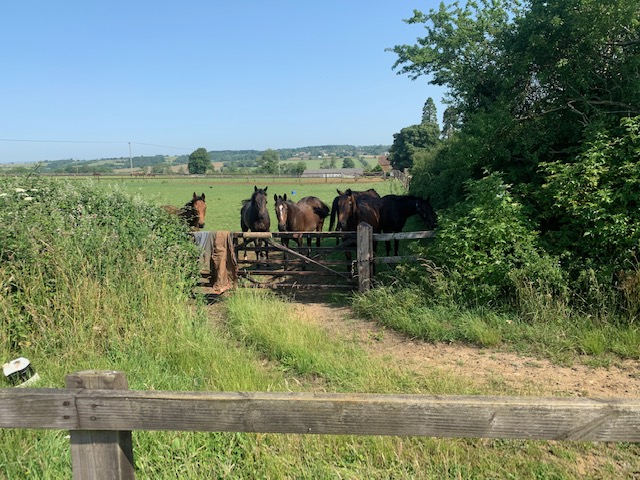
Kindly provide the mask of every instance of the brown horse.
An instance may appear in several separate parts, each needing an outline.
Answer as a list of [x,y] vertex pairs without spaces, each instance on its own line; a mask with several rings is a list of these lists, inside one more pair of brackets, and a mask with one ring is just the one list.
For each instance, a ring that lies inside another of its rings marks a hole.
[[162,208],[170,214],[176,215],[187,223],[187,225],[193,230],[203,229],[205,224],[206,211],[205,194],[203,193],[199,196],[194,192],[191,200],[181,208],[170,205],[163,205]]
[[[270,219],[267,207],[267,187],[260,189],[254,185],[254,192],[249,200],[243,200],[241,210],[241,228],[243,232],[251,231],[254,232],[270,232]],[[249,243],[253,243],[257,246],[267,244],[264,240],[254,241],[256,240],[244,241],[245,246]],[[256,250],[256,258],[259,260],[263,253]],[[265,251],[266,258],[268,259],[268,252]],[[245,251],[245,259],[246,257],[246,249]]]
[[[311,196],[304,197],[296,203],[287,199],[287,195],[281,196],[274,194],[275,208],[276,215],[278,222],[278,230],[282,232],[310,232],[312,231],[321,232],[323,228],[325,218],[329,215],[329,207],[317,197]],[[298,243],[298,247],[302,246],[302,236],[293,236]],[[289,239],[285,238],[282,243],[288,247]],[[307,246],[311,247],[311,238],[307,238]],[[317,238],[316,245],[320,247],[320,238]]]

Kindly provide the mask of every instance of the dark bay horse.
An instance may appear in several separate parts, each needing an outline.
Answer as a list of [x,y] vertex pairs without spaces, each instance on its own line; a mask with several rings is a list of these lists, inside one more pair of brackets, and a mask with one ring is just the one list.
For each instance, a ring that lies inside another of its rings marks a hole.
[[[386,195],[380,199],[379,208],[380,227],[383,233],[394,233],[402,231],[407,221],[408,217],[418,214],[426,224],[430,230],[437,226],[437,217],[429,198],[425,199],[417,196],[409,195]],[[399,240],[394,240],[394,256],[398,255]],[[386,241],[386,253],[388,257],[390,253],[390,241]]]
[[[260,189],[254,185],[254,192],[249,200],[243,200],[240,213],[241,217],[241,228],[243,232],[251,231],[254,232],[270,232],[270,219],[267,207],[267,187]],[[244,245],[253,242],[256,246],[261,245],[267,245],[264,240],[257,241],[253,240],[247,241],[245,239]],[[256,258],[260,260],[261,252],[256,251]],[[268,252],[265,251],[266,258],[268,259]],[[246,249],[245,251],[245,259],[246,257]]]
[[170,214],[176,215],[187,223],[187,225],[193,230],[203,229],[205,224],[206,210],[205,195],[203,192],[199,197],[194,191],[193,198],[181,208],[170,205],[163,205],[162,208]]
[[[343,213],[349,211],[352,212],[355,207],[355,201],[359,198],[364,198],[368,197],[375,198],[380,198],[380,197],[376,190],[372,188],[365,191],[355,191],[348,189],[344,192],[337,190],[338,196],[335,197],[332,204],[329,230],[332,232],[335,224],[337,231],[355,231],[357,227],[357,218],[349,216],[345,217]],[[343,212],[342,223],[338,214],[338,213],[342,207]],[[353,200],[353,205],[349,206],[349,203]]]
[[[331,215],[331,221],[330,228],[331,230],[335,219],[337,221],[336,226],[336,231],[356,231],[359,223],[365,222],[371,226],[374,233],[381,233],[380,212],[380,204],[381,200],[374,188],[363,192],[358,192],[348,189],[344,192],[338,191],[338,195],[334,200]],[[350,262],[352,257],[350,251],[345,251],[346,259]],[[373,241],[373,248],[375,253],[377,246],[377,242]]]
[[[328,206],[318,198],[313,196],[304,197],[296,203],[287,199],[287,195],[281,196],[274,194],[275,208],[279,231],[296,232],[310,232],[312,231],[321,232],[323,228],[325,218],[329,215],[330,210]],[[302,245],[302,236],[294,237],[300,248]],[[283,244],[288,247],[289,239],[283,239]],[[307,246],[311,247],[311,238],[307,238]],[[320,238],[318,238],[315,245],[320,246]]]
[[[386,195],[381,198],[359,195],[348,190],[337,198],[337,210],[338,230],[355,230],[360,222],[365,222],[372,226],[373,233],[394,233],[402,231],[408,218],[413,215],[419,214],[429,228],[434,228],[437,224],[437,218],[429,200],[411,195]],[[394,240],[394,250],[396,257],[398,253],[399,240]],[[386,254],[390,254],[390,241],[386,241]],[[377,248],[377,242],[373,241],[374,253]]]

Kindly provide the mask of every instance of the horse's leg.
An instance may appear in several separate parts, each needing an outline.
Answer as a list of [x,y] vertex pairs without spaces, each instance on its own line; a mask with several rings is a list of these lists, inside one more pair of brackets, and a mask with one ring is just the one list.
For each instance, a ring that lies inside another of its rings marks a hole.
[[395,256],[398,256],[399,245],[399,241],[400,240],[396,239],[394,241],[394,248]]

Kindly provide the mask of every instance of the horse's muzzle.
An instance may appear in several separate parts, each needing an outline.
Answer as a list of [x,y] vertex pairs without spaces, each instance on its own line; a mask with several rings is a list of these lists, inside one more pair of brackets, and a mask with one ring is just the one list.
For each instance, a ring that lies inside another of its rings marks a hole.
[[281,233],[282,232],[286,231],[286,225],[282,224],[278,224],[278,229]]

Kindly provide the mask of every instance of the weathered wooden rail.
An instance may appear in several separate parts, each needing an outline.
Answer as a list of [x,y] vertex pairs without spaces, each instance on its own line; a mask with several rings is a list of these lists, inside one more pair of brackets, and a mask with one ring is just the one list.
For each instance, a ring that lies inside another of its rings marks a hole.
[[74,479],[135,479],[131,431],[136,430],[372,435],[489,438],[552,440],[640,442],[640,399],[612,399],[354,394],[321,394],[311,393],[130,391],[123,372],[105,371],[85,371],[67,376],[67,389],[0,389],[0,428],[20,428],[70,430],[73,474]]

